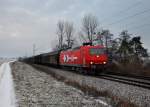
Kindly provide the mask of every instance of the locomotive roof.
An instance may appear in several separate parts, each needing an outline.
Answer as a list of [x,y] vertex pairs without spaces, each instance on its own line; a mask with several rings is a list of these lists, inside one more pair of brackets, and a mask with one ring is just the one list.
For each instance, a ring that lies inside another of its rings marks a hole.
[[63,51],[76,50],[81,48],[82,47],[88,47],[86,48],[94,47],[92,48],[96,47],[95,48],[99,47],[100,48],[104,48],[104,46],[102,45],[91,45],[93,46],[89,45],[83,45],[85,46],[80,46],[68,49],[64,50],[61,51]]

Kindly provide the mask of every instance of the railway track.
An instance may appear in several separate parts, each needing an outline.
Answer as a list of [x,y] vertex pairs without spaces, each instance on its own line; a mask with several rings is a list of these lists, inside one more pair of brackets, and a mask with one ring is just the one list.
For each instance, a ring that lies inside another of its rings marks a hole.
[[100,78],[109,80],[123,83],[136,86],[144,88],[150,89],[150,80],[148,79],[144,79],[144,76],[143,79],[134,77],[133,79],[133,77],[121,76],[116,75],[104,74],[99,75],[101,76],[97,76]]
[[[126,84],[140,87],[148,89],[150,89],[150,77],[146,76],[134,76],[128,75],[114,74],[99,74],[99,75],[95,77],[105,79],[109,80],[122,83]],[[71,71],[72,72],[80,74],[82,73]],[[95,76],[94,74],[94,76],[92,75],[94,78]],[[70,73],[70,70],[66,70],[69,71]]]
[[[133,77],[125,75],[123,76],[115,74],[99,74],[98,76],[94,76],[92,75],[92,77],[100,78],[112,81],[123,83],[125,84],[132,85],[144,88],[150,89],[150,78],[148,77],[144,78],[146,77],[140,76],[141,77],[137,76],[139,77],[133,76]],[[63,69],[69,72],[78,73],[76,74],[80,74],[82,73],[71,71],[73,70]],[[91,75],[87,75],[90,76],[91,76]],[[58,67],[57,69],[59,69]],[[83,73],[82,75],[84,75]]]

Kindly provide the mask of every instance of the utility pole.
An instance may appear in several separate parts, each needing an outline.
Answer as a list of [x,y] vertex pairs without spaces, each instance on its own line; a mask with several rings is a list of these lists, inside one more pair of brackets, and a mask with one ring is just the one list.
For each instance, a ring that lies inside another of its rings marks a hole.
[[36,50],[36,45],[34,43],[33,46],[33,56],[35,56],[35,50],[36,52],[35,48]]

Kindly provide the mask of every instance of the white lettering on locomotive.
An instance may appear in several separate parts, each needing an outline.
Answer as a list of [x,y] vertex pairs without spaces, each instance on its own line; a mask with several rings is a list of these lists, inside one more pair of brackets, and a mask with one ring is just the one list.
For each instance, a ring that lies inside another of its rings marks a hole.
[[63,58],[64,62],[67,62],[72,61],[73,63],[73,61],[78,59],[78,58],[74,56],[70,56],[70,58],[68,55],[64,55]]

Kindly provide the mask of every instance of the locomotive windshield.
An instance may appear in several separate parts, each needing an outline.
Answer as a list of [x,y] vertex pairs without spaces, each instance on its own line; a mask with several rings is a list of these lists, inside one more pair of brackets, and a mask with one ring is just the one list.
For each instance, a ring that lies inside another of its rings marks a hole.
[[95,55],[104,54],[105,53],[105,49],[103,48],[92,48],[91,47],[90,52],[91,55]]

